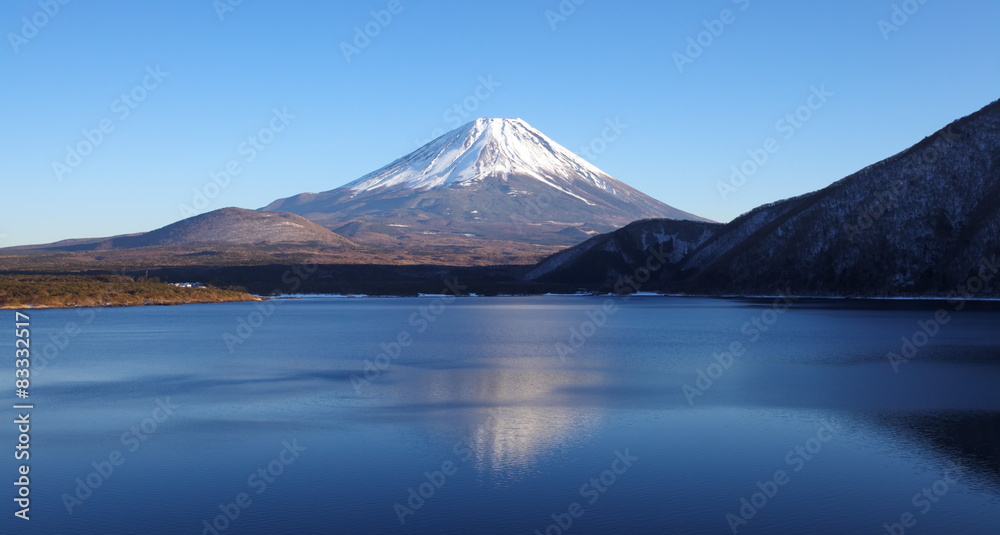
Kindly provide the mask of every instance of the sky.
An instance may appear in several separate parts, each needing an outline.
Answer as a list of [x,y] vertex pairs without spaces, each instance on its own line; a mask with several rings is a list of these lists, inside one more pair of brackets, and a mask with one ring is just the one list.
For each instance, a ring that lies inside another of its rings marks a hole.
[[737,0],[510,0],[503,2],[392,0],[314,1],[278,0],[5,0],[0,3],[0,73],[0,180],[4,201],[0,216],[0,247],[148,231],[195,214],[229,206],[257,209],[286,196],[334,189],[409,153],[428,140],[478,117],[521,118],[618,179],[674,207],[724,223],[762,204],[814,191],[904,149],[948,124],[1000,98],[1000,3],[990,0],[843,0],[836,2]]

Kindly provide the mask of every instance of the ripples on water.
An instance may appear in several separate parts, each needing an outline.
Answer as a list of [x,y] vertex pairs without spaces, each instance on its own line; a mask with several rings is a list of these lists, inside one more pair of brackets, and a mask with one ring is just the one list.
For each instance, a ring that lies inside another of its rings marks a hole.
[[[434,299],[307,299],[274,302],[274,313],[231,353],[223,340],[256,305],[238,304],[101,310],[35,377],[33,521],[12,525],[5,533],[200,533],[242,491],[253,501],[222,533],[544,533],[575,501],[581,506],[567,533],[732,533],[728,519],[781,469],[789,480],[739,528],[738,533],[883,533],[909,511],[917,522],[906,533],[999,533],[1000,529],[1000,335],[997,311],[961,312],[896,373],[885,357],[934,312],[934,304],[803,303],[774,315],[771,302],[664,298],[616,299],[617,311],[600,320],[603,297],[459,298],[424,323],[419,315]],[[126,460],[69,516],[61,498],[116,448]],[[122,437],[167,398],[181,407],[131,452]],[[307,448],[258,494],[247,478],[276,459],[292,439]],[[38,311],[32,316],[37,343],[84,315],[71,311]],[[941,479],[953,462],[964,471],[927,510],[914,496]],[[412,341],[382,370],[370,370],[364,383],[364,365],[405,332]],[[443,484],[400,522],[398,509],[429,479]],[[728,369],[708,368],[735,342],[743,346]],[[614,460],[625,452],[638,459],[622,473],[613,475]],[[588,317],[605,324],[591,331]]]

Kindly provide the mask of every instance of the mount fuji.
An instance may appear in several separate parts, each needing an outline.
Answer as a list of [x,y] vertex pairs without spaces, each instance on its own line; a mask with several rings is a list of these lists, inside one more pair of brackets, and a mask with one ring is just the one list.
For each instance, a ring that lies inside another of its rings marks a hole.
[[512,248],[540,253],[547,247],[575,244],[592,235],[609,231],[643,218],[661,218],[709,221],[662,203],[615,179],[519,119],[478,119],[445,134],[388,165],[336,189],[320,193],[304,193],[272,202],[261,210],[292,212],[364,244],[476,250]]

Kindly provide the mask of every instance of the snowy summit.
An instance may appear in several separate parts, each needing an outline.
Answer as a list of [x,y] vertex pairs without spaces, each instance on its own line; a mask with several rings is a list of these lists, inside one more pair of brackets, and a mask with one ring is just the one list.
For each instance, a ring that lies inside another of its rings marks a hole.
[[479,118],[434,140],[412,153],[350,183],[346,187],[359,193],[385,187],[399,186],[420,189],[466,184],[490,177],[506,178],[513,175],[533,178],[586,202],[593,204],[567,188],[571,183],[570,177],[587,180],[596,187],[617,194],[610,185],[615,181],[610,176],[546,136],[521,119],[503,119]]

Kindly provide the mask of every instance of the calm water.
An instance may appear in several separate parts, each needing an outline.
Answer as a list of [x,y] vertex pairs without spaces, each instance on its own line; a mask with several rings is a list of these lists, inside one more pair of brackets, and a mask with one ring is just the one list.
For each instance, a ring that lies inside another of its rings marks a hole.
[[[512,534],[725,533],[818,533],[997,534],[1000,525],[1000,312],[956,312],[931,336],[916,336],[922,347],[896,371],[885,356],[935,316],[934,306],[908,310],[838,304],[800,304],[778,313],[771,302],[641,297],[611,301],[618,308],[602,313],[605,297],[464,298],[448,303],[427,299],[308,299],[271,302],[261,313],[258,303],[33,312],[36,359],[49,358],[32,376],[32,521],[15,520],[8,501],[1,533],[302,534],[340,533]],[[53,339],[69,322],[79,323],[79,335]],[[9,448],[17,441],[10,423],[1,435]],[[7,461],[4,478],[14,480],[14,463]],[[716,355],[735,347],[739,355]]]

